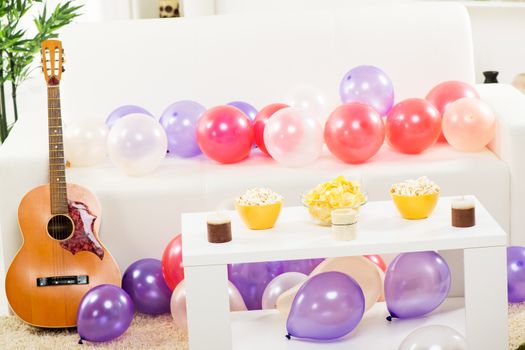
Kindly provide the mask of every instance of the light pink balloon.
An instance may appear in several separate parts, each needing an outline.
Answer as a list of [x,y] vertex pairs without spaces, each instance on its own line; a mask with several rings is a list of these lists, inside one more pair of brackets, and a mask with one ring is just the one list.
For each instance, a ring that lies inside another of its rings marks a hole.
[[462,98],[450,104],[443,115],[442,126],[443,134],[450,145],[459,150],[470,152],[480,151],[494,138],[496,118],[493,112],[489,106],[481,100],[474,98]]
[[322,151],[323,140],[323,128],[317,118],[306,113],[303,109],[291,107],[279,110],[268,120],[264,130],[264,142],[269,153],[275,160],[284,165],[294,167],[306,165],[316,160],[320,155]]
[[262,296],[262,309],[275,309],[277,300],[280,295],[291,288],[303,283],[308,279],[308,276],[302,273],[298,272],[286,272],[274,278],[266,287]]
[[[177,286],[173,292],[170,303],[171,313],[175,323],[181,330],[187,331],[186,297],[185,280],[182,280]],[[246,311],[247,309],[243,299],[240,293],[236,287],[228,280],[228,289],[230,305],[230,311]]]

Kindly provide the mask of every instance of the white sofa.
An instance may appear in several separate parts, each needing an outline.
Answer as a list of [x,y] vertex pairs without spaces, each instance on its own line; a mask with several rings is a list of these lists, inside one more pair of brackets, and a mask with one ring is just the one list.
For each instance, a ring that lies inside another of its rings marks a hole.
[[[62,37],[67,56],[66,67],[61,86],[64,119],[95,118],[103,120],[114,107],[123,104],[140,104],[158,116],[167,105],[180,99],[194,99],[209,107],[233,100],[246,100],[260,108],[266,104],[281,101],[294,86],[308,84],[322,90],[331,106],[338,105],[338,81],[349,68],[361,64],[375,64],[389,73],[395,85],[397,101],[412,96],[423,97],[430,88],[444,80],[454,79],[474,82],[474,72],[469,18],[463,6],[449,3],[399,5],[289,14],[229,16],[96,23],[71,26]],[[478,153],[461,153],[446,145],[437,145],[420,155],[402,155],[384,147],[367,163],[359,166],[344,164],[327,153],[314,164],[303,168],[285,168],[256,153],[246,161],[231,165],[220,165],[203,157],[192,159],[166,159],[155,173],[139,178],[126,177],[108,161],[92,168],[73,168],[68,170],[68,180],[86,186],[99,197],[103,210],[101,237],[123,269],[136,258],[159,257],[166,243],[180,229],[180,212],[210,210],[231,204],[232,198],[252,186],[268,186],[286,196],[286,205],[298,205],[300,194],[317,183],[341,175],[363,179],[371,200],[387,199],[390,184],[404,179],[427,175],[441,185],[443,195],[475,194],[517,244],[525,244],[525,224],[519,219],[520,209],[525,208],[524,161],[520,151],[525,150],[525,97],[508,85],[477,86],[481,96],[499,114],[497,136],[490,148]],[[26,191],[47,181],[47,140],[45,86],[43,80],[41,86],[22,106],[23,114],[8,140],[0,149],[0,222],[2,233],[0,261],[8,265],[21,243],[16,217],[18,202]]]

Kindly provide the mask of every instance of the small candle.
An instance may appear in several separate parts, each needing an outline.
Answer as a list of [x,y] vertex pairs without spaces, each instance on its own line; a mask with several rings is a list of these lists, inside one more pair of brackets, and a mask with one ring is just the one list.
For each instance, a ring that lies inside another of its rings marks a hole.
[[208,241],[211,243],[223,243],[228,242],[232,240],[231,227],[231,219],[225,214],[216,213],[211,215],[207,219],[207,225]]
[[452,226],[457,227],[463,228],[467,227],[471,227],[475,225],[475,204],[473,200],[466,198],[462,197],[452,201],[451,208]]
[[357,226],[357,211],[353,209],[336,209],[331,212],[332,224],[332,229],[331,234],[334,239],[339,240],[346,240],[344,241],[352,240],[356,238]]

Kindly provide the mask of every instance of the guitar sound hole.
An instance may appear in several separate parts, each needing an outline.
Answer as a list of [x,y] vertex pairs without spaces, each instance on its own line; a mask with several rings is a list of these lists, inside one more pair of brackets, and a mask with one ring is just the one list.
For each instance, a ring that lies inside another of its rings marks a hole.
[[74,225],[72,221],[69,216],[63,215],[56,215],[51,218],[49,222],[47,227],[48,233],[53,239],[58,240],[64,240],[68,238],[73,234],[74,230]]

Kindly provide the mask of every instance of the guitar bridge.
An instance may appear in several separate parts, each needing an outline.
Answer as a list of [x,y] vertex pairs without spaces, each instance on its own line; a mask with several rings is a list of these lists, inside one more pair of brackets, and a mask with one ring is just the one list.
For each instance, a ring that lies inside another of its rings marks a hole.
[[85,275],[80,275],[78,276],[58,276],[38,278],[36,280],[37,287],[53,286],[68,285],[82,285],[89,284],[89,276]]

